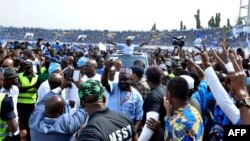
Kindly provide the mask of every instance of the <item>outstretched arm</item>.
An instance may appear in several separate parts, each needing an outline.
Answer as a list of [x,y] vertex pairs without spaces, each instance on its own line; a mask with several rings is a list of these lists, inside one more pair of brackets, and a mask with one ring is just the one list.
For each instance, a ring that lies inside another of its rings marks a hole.
[[117,43],[107,40],[107,42],[114,45],[115,47],[117,44]]
[[148,44],[148,42],[144,42],[140,44],[139,47],[141,47]]

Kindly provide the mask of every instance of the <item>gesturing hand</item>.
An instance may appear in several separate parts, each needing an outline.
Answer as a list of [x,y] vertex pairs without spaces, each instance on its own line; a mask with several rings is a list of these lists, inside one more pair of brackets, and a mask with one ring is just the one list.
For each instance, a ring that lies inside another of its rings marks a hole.
[[242,71],[242,70],[237,63],[237,62],[234,55],[233,54],[232,52],[230,55],[230,58],[233,64],[235,71],[236,72],[232,74],[227,76],[226,79],[226,84],[229,84],[231,89],[233,93],[237,99],[241,99],[246,97],[248,96],[246,80],[246,75],[244,71]]
[[202,51],[200,54],[202,62],[205,68],[207,68],[213,65],[211,63],[209,60],[208,54],[207,53]]
[[172,108],[171,110],[171,105],[169,101],[170,100],[165,99],[167,98],[165,96],[163,99],[163,105],[166,111],[166,115],[169,116],[171,113]]

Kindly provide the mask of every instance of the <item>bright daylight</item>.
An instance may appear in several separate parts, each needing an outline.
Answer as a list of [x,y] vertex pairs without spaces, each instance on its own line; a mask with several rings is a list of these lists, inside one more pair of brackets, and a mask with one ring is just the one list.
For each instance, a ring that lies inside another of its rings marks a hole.
[[250,136],[250,12],[250,0],[0,0],[0,121],[0,141],[210,141],[249,140]]

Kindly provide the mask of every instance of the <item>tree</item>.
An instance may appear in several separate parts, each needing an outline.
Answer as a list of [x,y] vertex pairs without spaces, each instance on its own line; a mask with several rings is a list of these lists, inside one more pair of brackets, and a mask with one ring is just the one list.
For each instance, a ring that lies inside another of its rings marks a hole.
[[151,29],[151,31],[155,31],[156,29],[156,24],[154,23]]
[[212,28],[220,27],[220,21],[221,21],[220,17],[220,13],[216,13],[216,15],[214,19],[213,15],[210,20],[208,21],[208,25],[211,29]]
[[220,22],[221,20],[220,13],[216,13],[215,20],[215,27],[220,27]]
[[180,30],[183,30],[183,22],[181,20],[180,25]]
[[214,28],[216,26],[215,23],[214,17],[212,16],[208,22],[208,26],[211,28]]
[[200,9],[198,9],[197,12],[198,13],[194,15],[194,16],[196,20],[196,27],[197,29],[201,29],[201,25],[200,22],[201,24],[200,19]]
[[228,17],[227,22],[227,27],[231,27],[230,20]]
[[186,30],[186,25],[184,25],[183,30]]

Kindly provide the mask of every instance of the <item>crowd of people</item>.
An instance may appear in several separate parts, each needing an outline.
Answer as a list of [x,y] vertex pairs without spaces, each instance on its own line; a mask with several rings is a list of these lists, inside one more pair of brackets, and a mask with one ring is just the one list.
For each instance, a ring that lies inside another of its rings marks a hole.
[[[22,39],[21,34],[31,30],[37,36],[41,36],[34,45],[23,42],[13,42],[9,44],[2,40],[0,42],[0,105],[1,110],[0,133],[0,140],[45,141],[63,140],[82,141],[123,141],[127,140],[140,141],[191,140],[208,140],[218,141],[223,140],[224,129],[225,125],[241,125],[250,124],[250,109],[249,100],[250,84],[249,73],[250,69],[247,56],[241,48],[234,50],[229,48],[230,43],[241,43],[239,38],[234,41],[225,39],[219,40],[220,34],[230,36],[229,32],[223,33],[221,29],[202,30],[203,35],[207,35],[208,44],[214,44],[221,46],[222,50],[207,50],[207,40],[203,40],[203,47],[197,47],[198,53],[185,51],[182,46],[176,46],[172,52],[158,48],[151,52],[144,52],[149,54],[149,67],[145,69],[145,64],[139,60],[135,60],[132,66],[125,68],[119,59],[109,59],[109,55],[115,51],[116,47],[122,49],[124,55],[132,55],[135,47],[141,48],[148,43],[138,39],[124,38],[118,35],[115,39],[125,40],[125,44],[118,44],[105,38],[102,31],[88,31],[93,37],[90,41],[104,40],[114,45],[114,49],[102,50],[85,46],[67,49],[67,45],[58,43],[52,46],[48,42],[55,39],[53,35],[46,30],[40,29],[1,28],[1,34],[6,38]],[[176,36],[180,33],[188,35],[199,33],[199,31],[166,32],[166,35]],[[146,39],[150,32],[140,32],[139,35]],[[125,32],[120,34],[130,35],[138,32]],[[131,43],[136,41],[141,45],[135,45]],[[97,32],[102,37],[95,37]],[[74,38],[73,34],[69,34],[70,38]],[[197,56],[202,61],[196,61]],[[186,42],[190,46],[194,44]],[[71,31],[70,33],[77,32],[81,31]]]
[[[197,30],[193,29],[189,30],[185,30],[179,31],[181,30],[151,31],[113,31],[103,30],[105,31],[97,30],[56,30],[36,28],[26,28],[4,27],[0,27],[0,37],[1,37],[7,40],[34,40],[32,39],[42,38],[49,42],[53,42],[54,41],[59,40],[65,43],[76,43],[83,42],[92,44],[101,42],[105,43],[107,39],[110,38],[119,43],[122,43],[127,36],[134,36],[134,43],[139,44],[144,41],[145,42],[149,42],[150,45],[172,46],[173,36],[184,36],[186,37],[185,41],[187,46],[192,46],[195,40],[197,35],[201,35],[206,41],[207,46],[218,47],[218,43],[224,38],[230,39],[228,40],[229,45],[235,47],[247,47],[246,40],[247,34],[242,34],[236,38],[232,32],[232,28],[221,28],[203,29]],[[31,38],[25,38],[26,33],[33,33],[35,37]],[[79,35],[85,35],[83,41],[78,39]]]

